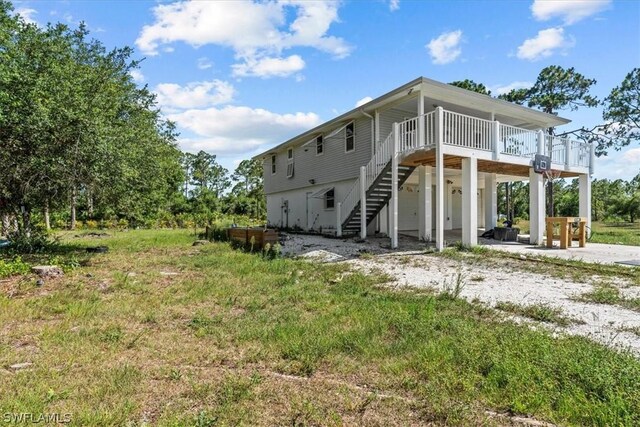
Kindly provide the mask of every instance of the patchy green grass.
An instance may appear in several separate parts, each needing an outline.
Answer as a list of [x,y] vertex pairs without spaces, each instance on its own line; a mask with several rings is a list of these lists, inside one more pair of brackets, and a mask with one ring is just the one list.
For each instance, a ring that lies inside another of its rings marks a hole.
[[[494,310],[455,298],[464,280],[452,281],[449,294],[435,295],[414,290],[392,291],[383,285],[384,277],[345,272],[345,267],[285,259],[268,260],[232,249],[220,242],[192,248],[193,236],[182,230],[122,232],[103,239],[76,238],[66,234],[64,241],[77,246],[108,245],[111,251],[91,258],[63,278],[47,282],[43,288],[27,285],[10,294],[0,289],[0,363],[0,413],[71,413],[71,425],[86,426],[121,425],[345,425],[363,424],[396,425],[455,424],[475,425],[496,423],[485,411],[525,415],[565,425],[638,425],[640,421],[640,362],[630,354],[620,353],[580,337],[553,338],[550,334],[507,322]],[[25,361],[34,365],[18,372],[9,366]]]
[[497,309],[525,317],[538,321],[548,323],[552,323],[561,326],[568,326],[577,323],[581,323],[579,320],[573,319],[564,315],[561,309],[544,304],[522,305],[509,302],[499,302],[495,305]]
[[596,243],[618,244],[625,245],[640,246],[640,222],[630,223],[625,222],[615,223],[593,222],[592,225],[592,235],[590,241]]
[[[625,222],[609,223],[598,221],[593,221],[591,228],[591,236],[589,241],[595,243],[616,244],[623,245],[640,246],[640,222],[631,223]],[[530,224],[528,220],[520,220],[514,225],[520,229],[522,234],[528,234],[530,229]]]
[[629,298],[622,295],[621,290],[610,283],[602,282],[597,284],[592,291],[580,295],[577,299],[581,301],[594,302],[594,303],[616,305],[632,310],[639,311],[640,313],[640,298]]

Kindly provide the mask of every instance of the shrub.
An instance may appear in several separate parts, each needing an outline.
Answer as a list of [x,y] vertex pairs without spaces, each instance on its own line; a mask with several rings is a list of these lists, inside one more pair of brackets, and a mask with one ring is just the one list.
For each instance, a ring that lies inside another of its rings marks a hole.
[[85,223],[85,227],[88,229],[97,229],[98,227],[98,222],[94,220],[87,220]]
[[10,277],[10,276],[22,274],[26,274],[30,272],[30,268],[29,264],[25,263],[20,256],[16,256],[12,261],[7,261],[0,259],[0,278]]

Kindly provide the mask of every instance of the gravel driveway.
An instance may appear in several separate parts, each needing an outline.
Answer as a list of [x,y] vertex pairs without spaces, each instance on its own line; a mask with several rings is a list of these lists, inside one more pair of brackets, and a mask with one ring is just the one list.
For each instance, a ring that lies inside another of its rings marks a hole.
[[[392,286],[404,286],[433,289],[439,291],[462,275],[464,286],[460,295],[469,301],[476,300],[494,306],[500,302],[508,302],[520,305],[542,304],[562,310],[563,315],[579,321],[566,327],[545,323],[545,327],[551,328],[555,333],[566,333],[584,336],[610,346],[629,349],[640,357],[640,336],[622,329],[637,328],[640,332],[640,313],[617,306],[576,301],[575,297],[592,290],[593,286],[587,283],[579,283],[538,274],[478,263],[469,264],[462,261],[425,254],[425,245],[410,237],[401,237],[400,244],[401,250],[390,251],[388,238],[371,237],[359,243],[354,239],[336,239],[306,235],[287,235],[282,249],[285,254],[307,257],[324,262],[344,262],[364,272],[383,272],[393,278]],[[640,287],[621,287],[621,291],[631,297],[640,297]],[[512,316],[517,321],[529,321],[517,316]],[[372,255],[361,256],[365,252]]]

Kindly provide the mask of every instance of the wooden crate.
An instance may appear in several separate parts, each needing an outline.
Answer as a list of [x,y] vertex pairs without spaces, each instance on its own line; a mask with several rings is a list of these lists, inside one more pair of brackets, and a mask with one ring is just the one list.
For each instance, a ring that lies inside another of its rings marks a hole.
[[278,240],[278,236],[275,230],[265,229],[259,227],[253,228],[244,227],[240,228],[236,227],[237,228],[228,228],[227,232],[230,240],[238,242],[245,245],[250,245],[253,237],[254,243],[254,249],[261,249],[268,243],[273,246]]

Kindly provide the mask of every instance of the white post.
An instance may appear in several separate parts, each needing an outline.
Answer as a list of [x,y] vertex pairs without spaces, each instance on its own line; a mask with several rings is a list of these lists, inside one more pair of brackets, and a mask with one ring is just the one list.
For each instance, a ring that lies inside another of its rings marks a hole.
[[592,198],[591,191],[591,180],[590,176],[582,173],[579,177],[579,216],[587,219],[587,236],[590,236],[591,232],[591,202]]
[[543,174],[535,173],[533,168],[529,168],[529,191],[530,195],[529,206],[530,228],[530,244],[535,245],[541,245],[543,242],[543,235],[545,228],[545,196]]
[[462,245],[471,246],[477,245],[477,190],[477,157],[462,158]]
[[336,206],[336,236],[341,238],[342,234],[341,211],[341,202],[338,202]]
[[419,196],[418,216],[419,222],[419,239],[426,241],[431,241],[432,225],[432,208],[431,204],[432,196],[431,192],[432,182],[432,171],[430,166],[419,166],[418,170],[419,176],[419,188],[418,186]]
[[484,210],[485,218],[485,230],[489,230],[495,228],[497,224],[497,175],[494,173],[487,173],[485,176],[485,187],[484,191],[485,211]]
[[566,138],[565,143],[565,170],[569,170],[571,166],[571,155],[572,147],[571,140]]
[[494,152],[493,154],[494,160],[499,160],[500,156],[500,124],[497,120],[493,122],[493,130],[492,135],[493,139],[492,143]]
[[[543,155],[545,151],[544,142],[544,134],[542,130],[537,131],[537,153]],[[548,155],[551,156],[551,154]]]
[[360,235],[361,239],[366,239],[367,235],[367,214],[366,191],[367,187],[366,182],[366,167],[362,166],[360,169],[360,208],[361,212],[360,221]]
[[436,224],[435,231],[436,249],[440,251],[444,249],[444,166],[443,143],[444,138],[443,119],[443,111],[442,107],[436,107],[435,131],[436,135],[435,148],[435,170],[436,192],[436,197],[435,201],[436,207]]
[[392,188],[391,207],[392,224],[391,235],[391,248],[395,250],[398,246],[398,162],[399,140],[399,126],[397,122],[393,124],[393,145],[391,161],[392,159],[392,169],[391,167],[392,175],[391,184]]
[[424,99],[423,95],[422,84],[420,87],[418,100],[417,111],[418,115],[418,119],[417,133],[418,131],[417,140],[417,146],[422,148],[425,144],[424,119]]
[[594,143],[591,143],[590,146],[590,156],[589,171],[589,175],[593,175],[594,171],[595,161],[595,147]]

